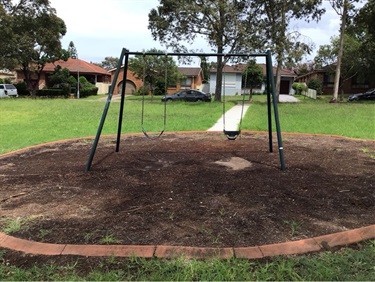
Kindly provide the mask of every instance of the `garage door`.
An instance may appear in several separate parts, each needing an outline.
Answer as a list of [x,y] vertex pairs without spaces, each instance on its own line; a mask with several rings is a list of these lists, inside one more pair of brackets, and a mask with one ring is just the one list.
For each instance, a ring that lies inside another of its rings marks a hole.
[[[135,84],[132,82],[128,80],[127,80],[126,84],[126,88],[125,93],[127,95],[131,95],[135,92],[136,88]],[[118,94],[121,94],[122,88],[123,81],[122,83],[121,81],[118,85]]]

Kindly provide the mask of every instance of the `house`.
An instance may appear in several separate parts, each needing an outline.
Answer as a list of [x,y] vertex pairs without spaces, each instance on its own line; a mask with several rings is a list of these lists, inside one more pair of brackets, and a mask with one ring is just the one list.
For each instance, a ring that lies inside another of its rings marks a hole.
[[0,69],[0,79],[12,81],[16,79],[16,73],[14,72],[12,72],[6,69],[2,69],[1,71]]
[[[246,65],[247,64],[238,64],[236,65],[225,65],[223,69],[223,84],[226,96],[227,95],[233,95],[245,93],[249,92],[242,84],[242,72]],[[292,85],[296,76],[292,71],[285,69],[281,69],[281,75],[280,94],[293,94]],[[217,73],[217,69],[213,68],[210,71],[210,92],[213,93],[215,92],[216,81]],[[265,83],[253,89],[254,92],[259,92],[263,93],[265,91],[266,87]],[[262,69],[264,77],[266,76],[266,64],[258,64]],[[276,78],[276,67],[273,67],[273,72],[275,80]]]
[[203,72],[201,68],[199,67],[178,67],[178,69],[179,73],[183,76],[177,84],[175,88],[173,87],[169,87],[168,89],[168,93],[174,93],[180,90],[181,89],[195,89],[202,90],[203,86]]
[[[178,70],[183,77],[174,86],[170,86],[167,90],[168,94],[174,93],[182,89],[202,89],[203,74],[201,68],[197,67],[178,67]],[[143,81],[135,76],[130,70],[127,70],[126,87],[125,94],[128,95],[133,94],[137,90],[143,85]],[[122,66],[119,72],[117,80],[115,84],[114,94],[118,94],[121,93],[122,86],[123,82],[123,75],[124,67]],[[115,76],[116,68],[110,70],[111,78],[113,82]]]
[[[332,95],[333,91],[335,75],[335,68],[334,64],[329,66],[326,66],[322,68],[317,69],[309,73],[301,75],[296,78],[296,82],[307,83],[312,79],[319,78],[322,82],[322,90],[323,94],[327,94]],[[364,92],[370,88],[375,88],[375,79],[370,83],[361,81],[358,76],[354,76],[346,80],[345,80],[339,91],[344,93],[351,94],[360,93]]]
[[[127,95],[131,95],[143,85],[143,80],[139,79],[128,69],[126,75],[126,83],[125,94]],[[123,81],[124,70],[124,66],[123,65],[120,69],[114,89],[113,94],[120,94],[122,89]],[[111,76],[111,80],[113,83],[114,79],[115,73],[117,69],[115,68],[110,70],[109,71]]]
[[[57,65],[61,66],[62,69],[66,68],[69,70],[70,74],[77,77],[79,73],[79,77],[83,76],[90,82],[95,85],[99,88],[98,93],[108,93],[108,89],[111,79],[110,73],[106,70],[98,66],[80,59],[69,58],[67,61],[61,60],[51,63],[47,63],[42,71],[39,83],[39,88],[43,88],[44,86],[48,85],[48,80],[50,75],[54,72]],[[21,70],[17,69],[17,81],[24,81],[24,76]]]

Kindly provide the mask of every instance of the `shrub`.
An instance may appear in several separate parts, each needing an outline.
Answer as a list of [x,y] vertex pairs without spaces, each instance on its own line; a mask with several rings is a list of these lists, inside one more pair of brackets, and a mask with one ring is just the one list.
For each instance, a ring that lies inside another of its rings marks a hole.
[[307,90],[307,87],[305,83],[298,83],[296,82],[292,84],[292,88],[295,90],[295,94],[300,95],[302,94],[302,92]]
[[142,85],[142,86],[133,93],[133,95],[138,96],[142,96],[144,94],[146,96],[150,94],[150,90],[149,86]]
[[165,82],[161,81],[157,81],[155,84],[154,95],[163,95],[167,94],[165,92]]
[[41,97],[48,97],[50,98],[63,97],[67,98],[68,97],[68,93],[62,89],[58,88],[55,88],[51,89],[43,89],[37,90],[36,95],[36,96]]
[[17,89],[18,95],[24,96],[29,95],[30,95],[30,93],[27,88],[27,84],[24,82],[19,82],[15,84],[15,86]]
[[322,83],[321,79],[317,78],[313,78],[309,80],[307,84],[308,88],[316,90],[318,95],[321,95],[322,93]]
[[98,91],[98,87],[85,87],[81,89],[80,90],[80,97],[86,97],[94,95],[97,95]]

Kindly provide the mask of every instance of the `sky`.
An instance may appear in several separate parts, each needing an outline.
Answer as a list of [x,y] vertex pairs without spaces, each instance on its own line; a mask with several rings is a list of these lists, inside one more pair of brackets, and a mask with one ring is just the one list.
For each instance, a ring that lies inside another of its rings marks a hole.
[[[126,48],[130,51],[141,51],[156,48],[162,50],[166,49],[158,42],[153,40],[151,33],[148,29],[148,13],[159,4],[159,0],[107,0],[103,1],[95,0],[50,0],[51,6],[56,9],[57,15],[64,20],[67,27],[67,32],[62,41],[63,48],[67,49],[70,41],[73,41],[78,53],[79,58],[89,62],[94,62],[101,63],[107,56],[119,57],[121,53],[122,48]],[[326,12],[318,23],[314,22],[309,23],[302,21],[294,22],[291,26],[292,30],[297,30],[312,41],[316,47],[314,53],[305,60],[309,60],[314,57],[319,46],[325,44],[329,44],[331,36],[339,35],[340,18],[331,7],[328,1],[324,1],[324,5]],[[200,49],[204,52],[213,52],[204,40],[200,39],[195,45],[190,45],[188,49]]]

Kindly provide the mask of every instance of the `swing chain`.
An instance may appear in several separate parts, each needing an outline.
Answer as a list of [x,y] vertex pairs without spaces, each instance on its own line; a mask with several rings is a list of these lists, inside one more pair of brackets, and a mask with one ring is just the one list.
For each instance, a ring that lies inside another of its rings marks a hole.
[[[144,117],[145,109],[144,111],[145,105],[145,92],[146,66],[146,57],[144,52],[143,54],[143,81],[142,100],[141,124],[143,134],[149,139],[152,140],[158,139],[164,132],[166,127],[166,119],[167,115],[166,102],[164,102],[163,126],[163,127],[159,134],[155,136],[150,136],[144,128]],[[167,64],[165,63],[165,91],[167,91]],[[167,54],[166,52],[166,57],[165,62],[167,61]]]

